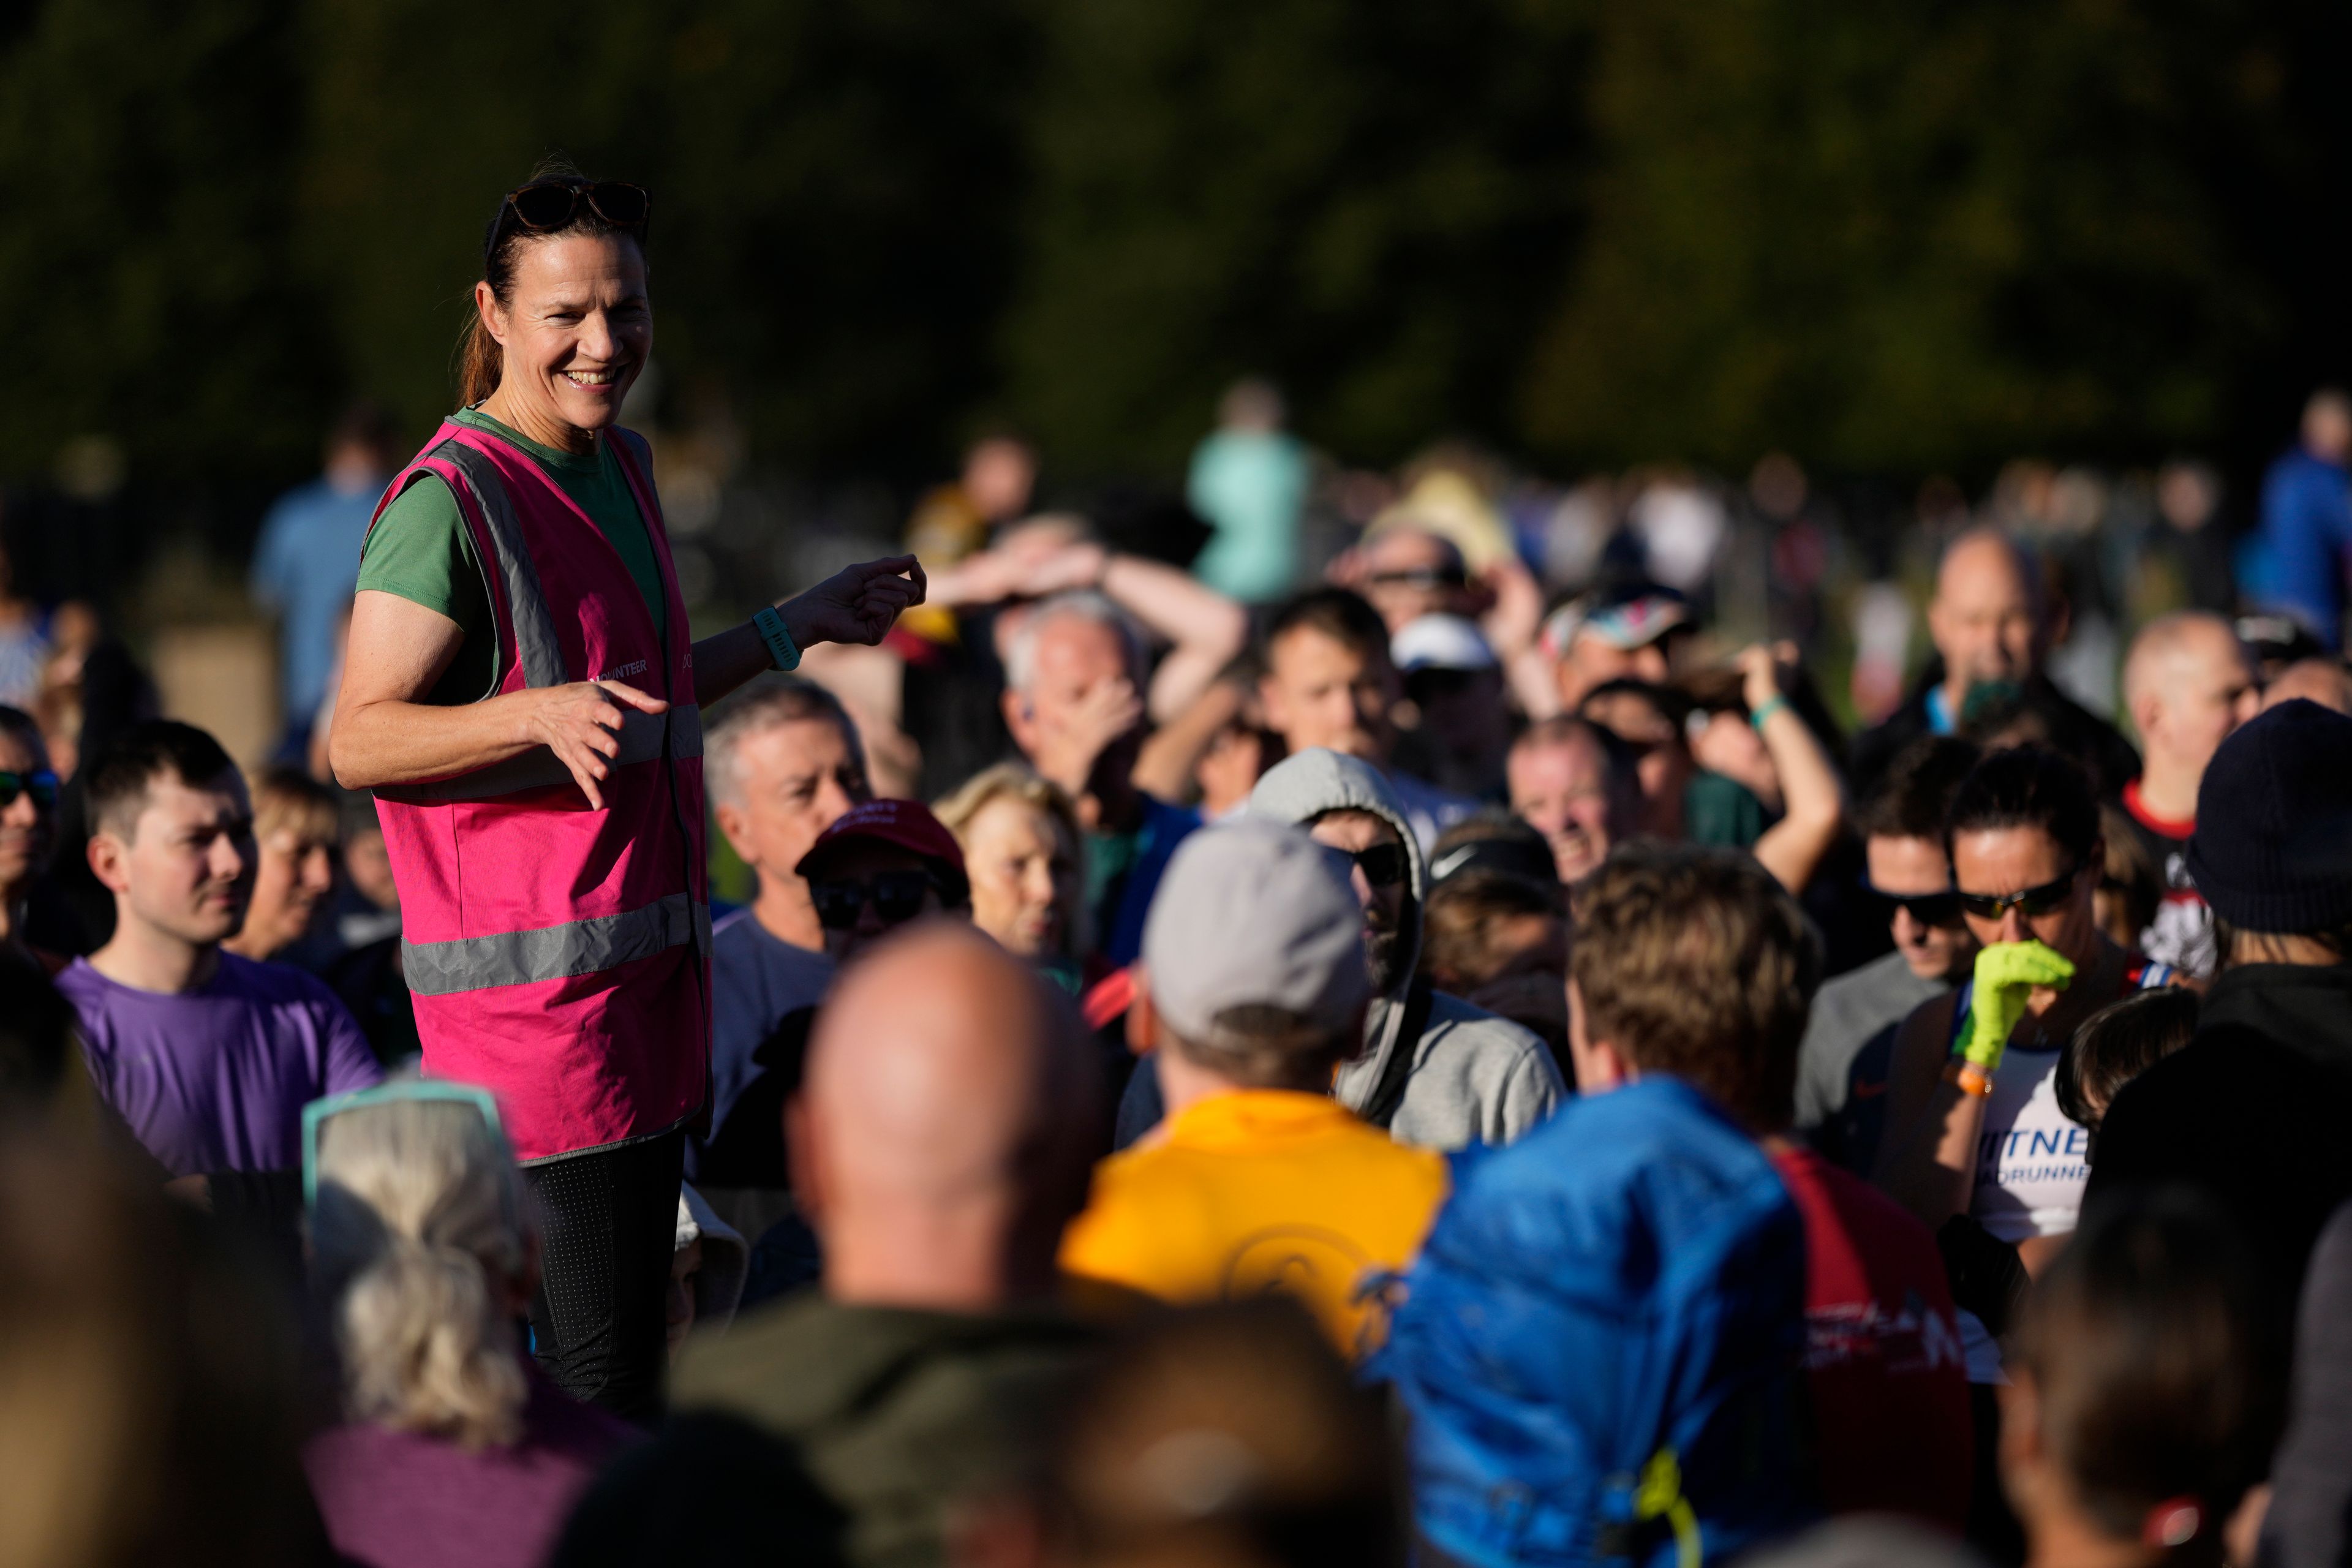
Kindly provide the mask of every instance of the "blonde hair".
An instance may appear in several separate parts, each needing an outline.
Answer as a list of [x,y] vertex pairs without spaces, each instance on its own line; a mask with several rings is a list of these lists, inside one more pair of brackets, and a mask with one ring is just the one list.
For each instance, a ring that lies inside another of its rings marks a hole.
[[502,1141],[472,1106],[446,1101],[395,1100],[357,1108],[330,1119],[320,1131],[317,1197],[310,1222],[315,1279],[325,1294],[342,1364],[346,1412],[353,1419],[453,1439],[469,1447],[516,1441],[528,1388],[499,1288],[522,1280],[530,1249],[520,1178]]
[[291,828],[299,837],[333,844],[339,837],[340,813],[334,794],[305,772],[282,764],[273,764],[247,776],[257,838],[266,841],[283,828]]
[[[968,850],[968,831],[985,807],[999,798],[1013,798],[1042,811],[1054,819],[1067,839],[1083,884],[1087,841],[1070,796],[1021,762],[1003,762],[983,769],[934,804],[933,813]],[[1087,952],[1090,941],[1083,896],[1066,915],[1062,946],[1066,956],[1078,956]]]

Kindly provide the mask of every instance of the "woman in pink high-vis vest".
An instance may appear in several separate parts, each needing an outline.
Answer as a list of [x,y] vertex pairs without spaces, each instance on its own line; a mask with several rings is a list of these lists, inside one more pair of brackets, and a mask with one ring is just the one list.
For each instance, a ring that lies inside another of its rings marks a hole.
[[543,1212],[544,1278],[532,1314],[540,1360],[570,1392],[640,1420],[659,1408],[667,1287],[685,1131],[705,1103],[710,1011],[700,711],[768,668],[791,668],[814,642],[877,643],[924,588],[913,556],[858,564],[721,634],[691,642],[644,440],[616,423],[654,339],[646,252],[651,203],[641,188],[546,173],[505,197],[487,231],[464,360],[462,403],[386,490],[368,535],[328,755],[345,787],[373,790],[402,904],[403,953],[427,1073],[489,1088]]

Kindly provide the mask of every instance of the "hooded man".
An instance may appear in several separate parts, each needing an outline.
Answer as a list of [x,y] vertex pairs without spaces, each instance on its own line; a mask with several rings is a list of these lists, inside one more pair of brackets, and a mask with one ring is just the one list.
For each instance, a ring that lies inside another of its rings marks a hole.
[[[1357,1115],[1404,1142],[1444,1150],[1510,1143],[1546,1119],[1567,1093],[1559,1068],[1543,1042],[1528,1029],[1415,980],[1429,880],[1428,867],[1404,810],[1377,769],[1359,759],[1318,748],[1293,754],[1262,777],[1250,796],[1249,814],[1299,826],[1356,862],[1351,880],[1365,914],[1367,955],[1375,995],[1366,1017],[1364,1048],[1334,1078],[1333,1096]],[[1160,1121],[1163,1106],[1157,1073],[1138,1071],[1131,1079],[1118,1118],[1118,1143],[1127,1145]]]

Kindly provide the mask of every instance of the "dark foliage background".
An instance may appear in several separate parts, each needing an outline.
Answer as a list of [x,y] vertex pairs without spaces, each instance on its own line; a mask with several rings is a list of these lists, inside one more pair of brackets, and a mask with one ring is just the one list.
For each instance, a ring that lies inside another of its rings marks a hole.
[[299,477],[337,403],[367,393],[422,431],[443,408],[480,231],[498,196],[551,149],[656,190],[656,270],[666,400],[727,408],[756,459],[801,475],[911,482],[941,470],[964,434],[994,419],[1025,426],[1065,474],[1172,476],[1227,378],[1262,369],[1290,389],[1303,433],[1349,462],[1392,463],[1437,434],[1464,433],[1556,469],[1671,458],[1737,468],[1773,447],[1838,472],[1977,477],[2020,450],[2133,461],[2194,446],[2244,465],[2276,444],[2311,383],[2347,369],[2352,97],[2337,82],[2352,25],[2341,0],[520,0],[470,9],[408,0],[22,0],[0,5],[0,285],[10,336],[0,391],[0,480],[45,486],[79,440],[119,443],[136,489],[200,507]]

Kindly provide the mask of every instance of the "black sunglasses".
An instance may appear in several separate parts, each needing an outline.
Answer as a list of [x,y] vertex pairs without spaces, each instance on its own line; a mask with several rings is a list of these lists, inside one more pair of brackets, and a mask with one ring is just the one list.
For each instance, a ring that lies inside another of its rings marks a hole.
[[24,773],[0,770],[0,810],[12,805],[21,795],[30,795],[36,805],[43,808],[55,808],[58,795],[58,779],[54,772],[44,770]]
[[1908,895],[1891,893],[1874,887],[1865,879],[1862,885],[1864,891],[1881,904],[1888,920],[1898,908],[1907,912],[1915,921],[1932,926],[1953,926],[1960,921],[1960,895],[1949,889],[1933,893]]
[[1411,569],[1370,574],[1368,579],[1370,584],[1377,586],[1404,585],[1427,590],[1442,588],[1460,588],[1467,585],[1467,575],[1462,571],[1439,568],[1414,568]]
[[2079,864],[2050,882],[2012,894],[1990,895],[1958,892],[1955,895],[1965,913],[1983,920],[1997,921],[2011,908],[2018,908],[2028,919],[2050,914],[2065,905],[2083,868]]
[[641,186],[614,182],[578,183],[548,181],[529,184],[508,194],[504,204],[522,226],[539,233],[562,229],[573,220],[583,201],[602,219],[620,229],[638,229],[646,224],[650,213],[650,195]]
[[820,924],[830,930],[853,929],[869,900],[886,925],[896,926],[914,918],[922,909],[926,895],[938,885],[929,872],[919,869],[879,872],[869,882],[850,879],[812,879],[808,888]]
[[1393,887],[1405,880],[1408,866],[1405,853],[1401,845],[1382,843],[1352,852],[1351,858],[1363,873],[1368,882],[1375,888]]

